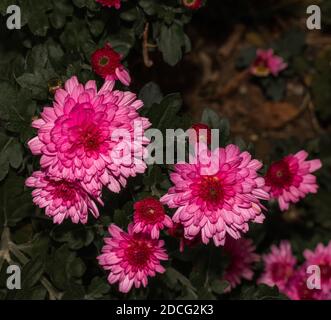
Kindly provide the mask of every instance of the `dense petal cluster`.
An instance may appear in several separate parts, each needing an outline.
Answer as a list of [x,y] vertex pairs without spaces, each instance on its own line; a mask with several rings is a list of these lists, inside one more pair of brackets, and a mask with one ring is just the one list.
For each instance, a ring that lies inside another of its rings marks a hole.
[[158,239],[159,237],[160,230],[162,230],[166,227],[171,228],[173,225],[171,218],[167,216],[164,208],[160,201],[152,197],[150,197],[139,201],[135,202],[134,207],[134,219],[133,232],[138,233],[142,232],[150,234],[152,239]]
[[206,147],[196,145],[196,155],[192,156],[189,163],[179,163],[174,166],[175,172],[171,173],[170,178],[174,184],[161,199],[162,203],[166,204],[171,208],[178,208],[173,217],[173,221],[184,225],[184,236],[191,241],[200,233],[202,242],[206,244],[212,239],[217,246],[224,245],[226,233],[236,239],[240,238],[241,232],[248,232],[248,221],[262,223],[264,219],[263,208],[259,199],[269,199],[268,195],[263,189],[265,180],[256,173],[263,166],[260,162],[252,158],[248,152],[241,152],[236,145],[229,145],[225,148],[218,148],[213,151],[207,150]]
[[131,224],[128,228],[128,234],[114,224],[109,227],[110,238],[104,238],[105,244],[102,250],[102,254],[98,257],[99,263],[104,269],[110,272],[108,278],[109,284],[119,283],[119,291],[126,293],[134,286],[138,289],[142,284],[145,288],[148,282],[148,277],[154,277],[158,273],[162,273],[166,270],[159,262],[163,260],[168,260],[168,256],[164,248],[164,241],[156,239],[151,239],[149,235],[145,233],[134,233]]
[[113,7],[117,9],[120,9],[121,5],[121,0],[96,0],[96,2],[97,2],[104,6],[109,7]]
[[247,239],[243,238],[236,240],[230,237],[226,241],[224,249],[227,254],[229,258],[229,263],[224,272],[223,279],[229,282],[229,286],[224,290],[229,292],[231,290],[241,283],[242,279],[250,280],[254,277],[253,267],[255,263],[259,261],[259,256],[255,252],[256,249],[251,239]]
[[[36,171],[26,181],[26,185],[30,187],[35,188],[32,193],[34,203],[42,208],[46,208],[46,215],[52,218],[54,222],[58,224],[62,223],[64,219],[70,218],[73,223],[87,223],[89,210],[96,219],[99,215],[98,209],[90,195],[84,190],[79,182],[71,181],[64,179],[55,179],[46,175],[44,172]],[[101,198],[96,199],[102,204]]]
[[266,185],[265,190],[270,193],[271,197],[277,199],[281,210],[288,210],[290,203],[295,203],[306,196],[309,193],[316,193],[318,189],[318,186],[316,182],[316,177],[312,173],[321,168],[321,161],[318,159],[307,161],[308,153],[302,150],[294,155],[289,155],[279,161],[273,163],[268,170],[265,179]]
[[103,48],[96,50],[91,56],[91,62],[92,68],[94,72],[105,79],[110,80],[118,80],[122,82],[126,86],[130,85],[131,79],[128,71],[124,67],[121,62],[121,55],[111,48],[110,44],[106,44]]
[[280,56],[275,55],[273,49],[263,50],[259,49],[256,54],[256,58],[251,67],[251,73],[256,76],[263,77],[269,76],[270,74],[274,76],[278,76],[278,74],[282,71],[287,68],[287,64],[284,61]]
[[282,241],[279,247],[272,245],[270,254],[263,255],[263,259],[265,266],[265,270],[263,274],[259,280],[259,283],[262,283],[272,287],[272,286],[276,285],[280,290],[285,290],[288,284],[289,279],[294,275],[295,271],[296,263],[296,259],[293,255],[290,243],[287,241]]
[[139,116],[137,111],[143,104],[133,93],[113,90],[114,82],[106,80],[103,86],[98,92],[94,81],[90,81],[84,86],[78,82],[77,78],[73,77],[65,83],[65,89],[60,89],[56,91],[53,107],[45,107],[41,114],[41,118],[33,121],[33,127],[38,128],[38,136],[29,141],[29,146],[33,154],[41,156],[41,165],[51,176],[67,179],[71,181],[80,180],[86,190],[98,197],[102,185],[107,186],[112,192],[119,192],[122,186],[126,185],[127,178],[145,171],[146,165],[142,159],[146,151],[145,146],[149,141],[144,136],[144,132],[150,125],[148,120]]

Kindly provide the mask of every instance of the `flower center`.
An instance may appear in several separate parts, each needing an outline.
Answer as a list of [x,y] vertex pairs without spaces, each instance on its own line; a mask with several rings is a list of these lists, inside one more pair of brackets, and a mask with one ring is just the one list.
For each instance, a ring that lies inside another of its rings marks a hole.
[[223,192],[220,179],[216,176],[203,176],[200,183],[199,188],[199,194],[201,198],[207,202],[216,204],[223,200]]
[[127,258],[130,265],[137,268],[144,268],[150,259],[151,253],[152,255],[151,249],[145,241],[141,240],[133,240],[127,248],[125,253],[126,253]]
[[152,224],[157,223],[161,218],[164,214],[163,210],[157,208],[151,207],[147,207],[143,209],[140,214],[142,219],[146,222]]
[[274,282],[282,281],[287,279],[291,276],[293,272],[293,268],[289,266],[285,266],[280,264],[273,264],[271,267],[271,272]]
[[269,185],[279,187],[285,187],[290,186],[292,182],[292,178],[293,178],[288,165],[286,161],[282,160],[277,162],[276,162],[271,165],[266,175],[266,184]]
[[61,199],[65,201],[70,201],[75,198],[76,194],[76,191],[75,191],[77,187],[75,184],[64,180],[59,180],[61,181],[50,181],[51,186],[54,188],[53,195],[56,197]]
[[102,136],[99,130],[96,126],[90,126],[90,127],[82,129],[80,133],[79,141],[84,147],[85,151],[94,151],[98,150],[102,142],[103,141]]
[[109,62],[109,58],[106,56],[104,56],[100,58],[99,63],[100,66],[106,66]]

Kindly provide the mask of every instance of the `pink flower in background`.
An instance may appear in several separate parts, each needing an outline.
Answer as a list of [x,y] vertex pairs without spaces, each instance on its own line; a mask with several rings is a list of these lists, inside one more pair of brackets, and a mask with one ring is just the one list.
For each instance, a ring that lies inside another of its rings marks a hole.
[[265,190],[270,193],[271,197],[277,199],[281,210],[287,210],[290,203],[297,203],[300,199],[305,197],[309,193],[316,193],[318,188],[316,181],[316,177],[311,174],[323,166],[322,165],[319,159],[307,161],[308,153],[302,150],[294,155],[289,155],[279,161],[273,163],[268,170],[265,179],[266,183]]
[[264,219],[262,211],[264,207],[260,204],[260,199],[269,200],[268,194],[263,189],[265,180],[256,173],[263,166],[260,162],[252,158],[248,152],[241,152],[236,145],[229,145],[225,148],[218,148],[213,151],[207,150],[205,146],[197,147],[196,156],[192,156],[189,163],[179,163],[174,166],[175,171],[169,175],[174,184],[161,199],[162,203],[166,204],[171,208],[178,208],[173,217],[173,221],[184,225],[184,237],[192,241],[200,232],[202,241],[206,245],[212,238],[216,246],[224,245],[226,233],[236,239],[240,238],[242,232],[248,232],[248,221],[262,223]]
[[252,240],[243,238],[236,240],[230,237],[229,236],[226,240],[224,248],[225,251],[229,257],[229,264],[226,268],[223,276],[224,280],[229,281],[229,286],[224,290],[227,292],[231,291],[234,288],[241,283],[242,279],[252,280],[254,274],[252,269],[255,263],[259,261],[259,256],[255,252],[255,247]]
[[288,285],[290,278],[295,274],[296,259],[293,255],[290,243],[287,241],[282,241],[278,247],[274,245],[271,247],[271,251],[269,254],[263,255],[263,260],[265,265],[265,269],[263,274],[257,283],[265,284],[271,287],[275,285],[280,289],[278,290],[284,291]]
[[257,51],[256,58],[251,67],[251,73],[256,76],[263,77],[269,76],[271,74],[274,76],[278,76],[278,74],[282,71],[287,68],[287,64],[284,61],[280,56],[275,55],[273,49],[264,50],[258,49]]
[[[47,176],[44,172],[36,171],[26,181],[26,185],[29,187],[35,188],[32,193],[33,198],[33,202],[41,208],[45,208],[46,215],[52,218],[54,222],[58,224],[62,223],[64,219],[70,218],[73,223],[87,223],[88,217],[88,212],[89,210],[96,219],[99,215],[98,209],[94,202],[87,192],[82,187],[78,182],[70,181],[63,179],[55,179]],[[100,198],[96,198],[100,203],[103,204]]]
[[134,207],[134,213],[133,220],[134,218],[133,232],[138,233],[142,232],[147,233],[151,236],[152,239],[158,239],[159,237],[160,230],[162,230],[166,227],[171,228],[173,224],[171,218],[167,216],[164,208],[162,204],[156,199],[151,197],[135,202]]
[[192,247],[193,247],[201,242],[201,240],[200,235],[197,235],[194,239],[190,240],[185,238],[184,235],[184,229],[183,225],[178,223],[174,223],[172,228],[169,228],[167,231],[170,236],[176,238],[180,240],[179,251],[182,252],[184,251],[185,246]]
[[314,265],[315,266],[319,266],[321,273],[321,287],[322,291],[331,293],[331,240],[327,246],[325,246],[321,243],[316,246],[315,252],[307,249],[304,252],[304,256],[306,259],[305,263],[306,267]]
[[76,77],[72,77],[65,84],[65,89],[58,89],[55,94],[55,100],[52,107],[44,107],[41,118],[33,121],[33,127],[38,128],[38,136],[29,141],[28,145],[34,155],[41,155],[41,166],[48,171],[49,175],[59,178],[67,179],[71,181],[80,180],[85,189],[97,198],[102,185],[107,186],[112,192],[119,192],[126,184],[127,178],[143,172],[147,169],[142,157],[146,154],[146,145],[150,142],[144,135],[144,130],[150,126],[148,119],[139,116],[137,110],[143,106],[142,101],[136,99],[136,95],[132,93],[113,90],[114,81],[106,81],[98,92],[95,81],[88,81],[85,86],[79,83]]
[[196,10],[200,8],[202,5],[202,0],[183,0],[183,5],[188,8],[192,10]]
[[308,278],[312,275],[307,273],[306,264],[299,268],[289,280],[287,287],[282,291],[286,296],[292,300],[331,300],[331,290],[323,290],[311,288],[308,287]]
[[128,86],[131,82],[131,78],[128,71],[124,67],[121,62],[121,55],[111,48],[110,44],[106,44],[104,48],[98,49],[91,55],[91,62],[92,68],[94,72],[105,79],[110,80],[120,80],[124,85]]
[[102,250],[102,254],[98,257],[99,263],[105,270],[110,271],[108,278],[109,283],[112,284],[119,282],[119,291],[127,294],[134,285],[137,289],[142,285],[146,288],[148,281],[148,277],[154,277],[158,273],[162,273],[166,270],[160,263],[161,260],[168,260],[168,256],[164,248],[164,241],[160,240],[152,239],[145,233],[135,234],[132,230],[132,224],[128,228],[128,234],[114,224],[109,227],[110,238],[104,238],[105,244]]
[[120,9],[121,5],[121,0],[96,0],[96,2],[97,2],[104,6],[109,7],[115,7],[116,9]]

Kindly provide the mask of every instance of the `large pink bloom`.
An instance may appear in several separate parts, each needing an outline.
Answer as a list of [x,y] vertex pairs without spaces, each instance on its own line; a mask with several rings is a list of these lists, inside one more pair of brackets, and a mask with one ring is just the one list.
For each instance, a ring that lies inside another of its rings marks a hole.
[[121,186],[125,186],[127,178],[145,171],[146,165],[142,159],[146,151],[145,145],[149,142],[144,136],[144,132],[150,125],[148,120],[139,116],[137,110],[143,106],[142,101],[136,99],[136,94],[114,90],[114,81],[106,81],[98,92],[95,81],[88,81],[85,86],[79,83],[76,77],[73,77],[65,83],[65,89],[57,89],[53,106],[44,108],[40,119],[33,121],[33,127],[38,128],[38,136],[29,141],[29,146],[33,154],[41,156],[41,166],[48,170],[48,174],[60,178],[65,178],[72,181],[79,180],[90,193],[96,196],[101,188],[101,183],[114,192],[120,192]]
[[109,227],[110,238],[105,238],[105,245],[102,249],[102,254],[98,257],[99,263],[104,269],[110,271],[108,278],[109,283],[112,284],[119,282],[119,291],[126,293],[131,289],[133,285],[138,289],[142,284],[145,288],[148,282],[148,277],[154,277],[157,273],[162,273],[165,271],[164,267],[160,264],[160,260],[168,260],[168,256],[164,248],[164,241],[151,239],[148,234],[142,233],[138,234],[132,232],[132,224],[128,228],[128,234],[114,224]]
[[170,175],[171,179],[174,184],[161,199],[162,203],[166,204],[171,208],[178,208],[173,217],[173,221],[184,225],[184,234],[187,239],[192,240],[201,232],[202,243],[207,244],[211,238],[217,246],[224,245],[225,239],[227,233],[236,239],[240,238],[240,233],[249,231],[248,221],[262,223],[264,219],[262,212],[263,207],[258,199],[268,199],[268,195],[263,189],[265,180],[256,173],[263,166],[260,162],[251,158],[249,152],[241,152],[236,145],[229,145],[225,148],[219,148],[212,151],[206,151],[206,146],[197,146],[197,155],[191,157],[190,163],[175,164],[175,172]]
[[264,50],[258,49],[256,54],[256,58],[251,67],[251,72],[253,75],[263,77],[268,76],[271,74],[274,76],[278,76],[278,74],[282,71],[287,68],[287,64],[284,61],[282,57],[275,55],[273,49]]
[[298,202],[300,198],[304,198],[309,193],[316,193],[318,188],[316,181],[316,177],[311,173],[321,168],[321,161],[318,159],[307,161],[308,153],[302,150],[294,155],[289,155],[279,161],[273,163],[268,170],[265,179],[266,183],[265,190],[270,193],[271,197],[277,199],[281,210],[286,210],[289,208],[289,204]]
[[229,291],[231,290],[241,283],[242,279],[252,280],[254,273],[252,269],[255,263],[259,260],[259,256],[255,252],[255,247],[252,240],[243,238],[236,240],[230,237],[226,241],[224,248],[225,251],[229,257],[229,264],[226,268],[223,276],[224,280],[229,281],[229,286],[224,291]]
[[265,265],[265,271],[257,283],[262,283],[272,287],[272,286],[276,285],[281,291],[284,291],[288,285],[290,278],[294,275],[295,271],[296,259],[293,255],[290,243],[287,241],[282,241],[279,247],[273,245],[269,254],[263,256],[263,260]]
[[[86,191],[82,187],[79,182],[70,181],[63,179],[55,179],[46,175],[44,172],[36,171],[26,181],[26,185],[36,189],[32,191],[33,202],[41,208],[46,208],[46,215],[52,218],[54,222],[59,224],[63,222],[64,219],[70,218],[73,223],[87,223],[89,210],[96,219],[99,215],[98,209],[94,202]],[[102,204],[101,198],[96,199]]]

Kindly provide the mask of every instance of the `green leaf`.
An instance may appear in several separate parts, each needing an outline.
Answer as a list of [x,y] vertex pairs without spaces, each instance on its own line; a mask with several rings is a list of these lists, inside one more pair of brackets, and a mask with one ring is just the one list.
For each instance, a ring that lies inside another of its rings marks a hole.
[[154,104],[158,104],[162,101],[163,95],[160,88],[157,84],[153,82],[149,82],[142,88],[139,94],[139,99],[141,99],[144,103],[144,108],[149,108]]
[[88,288],[86,298],[89,299],[98,299],[102,298],[102,296],[108,293],[110,289],[110,288],[107,282],[103,279],[98,277],[94,277],[91,282],[91,283]]
[[144,12],[148,15],[154,15],[156,13],[157,7],[157,3],[153,0],[139,0],[139,5],[143,8]]
[[139,12],[137,8],[138,7],[134,7],[121,13],[120,16],[122,20],[126,21],[131,22],[139,18]]
[[64,224],[56,227],[51,231],[51,236],[55,241],[67,243],[70,249],[77,250],[87,246],[92,243],[94,239],[94,235],[93,231],[85,226],[71,224],[67,223],[69,224]]
[[14,141],[7,147],[6,151],[9,161],[10,165],[14,168],[16,169],[20,167],[22,163],[23,159],[23,149],[20,143],[16,141]]
[[163,55],[163,60],[172,66],[176,65],[180,61],[182,57],[182,47],[185,46],[185,35],[182,26],[177,23],[173,23],[170,27],[165,24],[164,23],[161,27],[160,33],[158,41],[158,46]]
[[229,283],[227,281],[223,281],[216,279],[211,282],[211,287],[212,291],[218,294],[223,294],[225,289],[229,286]]
[[28,288],[32,288],[39,281],[41,277],[44,272],[44,260],[39,256],[38,256],[28,262],[23,268],[22,273],[22,287],[23,289]]
[[164,131],[171,128],[176,128],[176,124],[178,121],[177,115],[180,109],[182,104],[182,100],[180,94],[170,94],[163,99],[160,104],[154,104],[151,108],[143,110],[143,114],[149,118],[152,123],[154,128],[158,128],[159,130]]
[[31,215],[32,209],[33,207],[31,198],[30,191],[24,190],[24,186],[25,178],[18,176],[15,172],[10,171],[8,177],[4,181],[0,183],[0,225],[6,225],[13,226],[19,221],[26,217]]
[[219,128],[220,121],[220,117],[219,116],[214,110],[207,108],[203,111],[201,122],[207,125],[212,129],[216,129]]
[[23,88],[24,88],[31,91],[31,93],[34,98],[42,100],[47,98],[48,91],[47,90],[47,80],[49,80],[50,79],[45,79],[42,74],[43,73],[37,72],[35,73],[26,73],[16,79],[18,84]]

